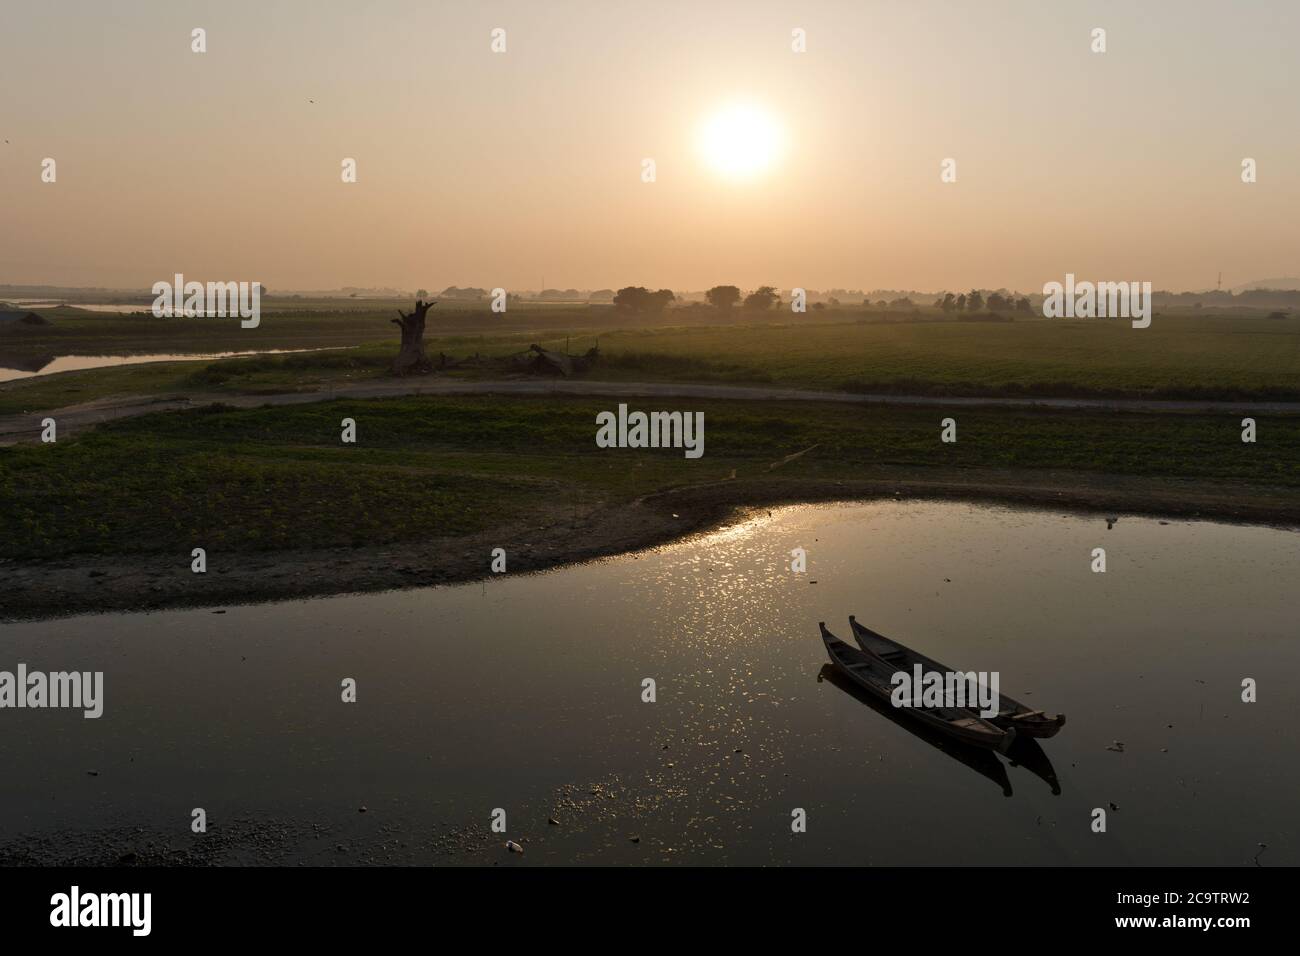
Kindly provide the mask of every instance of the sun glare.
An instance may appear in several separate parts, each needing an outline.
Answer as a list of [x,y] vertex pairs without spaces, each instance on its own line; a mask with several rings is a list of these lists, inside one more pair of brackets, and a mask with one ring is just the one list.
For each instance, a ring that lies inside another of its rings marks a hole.
[[768,170],[776,162],[780,144],[779,128],[771,116],[761,109],[749,104],[737,104],[721,110],[707,118],[701,126],[699,140],[700,150],[707,163],[717,172],[730,179],[743,180],[753,179]]

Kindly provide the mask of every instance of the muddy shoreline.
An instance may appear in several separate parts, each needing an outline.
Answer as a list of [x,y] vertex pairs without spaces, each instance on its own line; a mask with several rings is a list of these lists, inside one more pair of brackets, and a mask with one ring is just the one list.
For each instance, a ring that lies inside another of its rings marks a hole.
[[692,534],[709,531],[755,509],[786,504],[846,501],[941,499],[1118,516],[1137,515],[1300,528],[1300,497],[1291,489],[1115,477],[1073,473],[883,470],[856,480],[744,479],[659,491],[629,504],[597,505],[576,514],[570,508],[529,516],[515,525],[480,534],[352,548],[209,554],[206,574],[193,574],[188,553],[75,557],[45,562],[0,561],[0,620],[30,620],[99,612],[222,606],[468,582],[488,578],[491,550],[500,547],[507,551],[507,573],[539,572],[566,565],[663,545]]

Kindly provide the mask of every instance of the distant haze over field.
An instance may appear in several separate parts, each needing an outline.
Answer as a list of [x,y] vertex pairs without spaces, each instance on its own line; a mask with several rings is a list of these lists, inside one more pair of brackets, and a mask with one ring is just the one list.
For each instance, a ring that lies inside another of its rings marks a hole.
[[[1300,309],[1300,280],[1260,280],[1229,289],[1153,290],[1154,304],[1167,307],[1214,307],[1260,309]],[[298,299],[310,301],[348,301],[363,309],[369,301],[390,302],[395,299],[433,298],[444,311],[487,304],[492,300],[488,289],[466,286],[439,290],[349,287],[315,290],[269,289],[263,294],[270,302]],[[36,304],[147,303],[155,298],[149,289],[44,286],[38,285],[0,284],[0,304]],[[927,291],[897,289],[850,289],[837,287],[805,290],[809,302],[827,302],[853,308],[869,303],[877,306],[882,302],[906,308],[929,306],[948,294],[959,295],[971,289],[952,288]],[[558,306],[614,305],[615,289],[571,289],[530,289],[508,290],[512,299]],[[707,301],[707,290],[675,290],[672,307],[704,305]],[[1014,298],[1024,296],[1037,305],[1043,298],[1041,290],[992,289],[986,286],[973,286],[982,294],[997,293]],[[779,300],[776,307],[782,311],[790,306],[785,300]],[[777,290],[779,298],[791,290]]]
[[[172,278],[261,281],[271,289],[501,287],[509,290],[742,287],[960,290],[997,287],[1031,293],[1071,272],[1088,281],[1150,281],[1156,289],[1236,288],[1247,276],[1294,275],[1300,240],[1300,129],[1295,118],[1300,5],[1290,0],[1244,4],[1205,1],[952,3],[746,2],[625,4],[577,0],[556,4],[444,2],[120,3],[8,3],[0,38],[0,283],[141,288]],[[1089,33],[1106,28],[1108,51],[1092,53]],[[1257,161],[1258,182],[1241,182],[1244,157]],[[191,52],[193,28],[206,30],[206,53]],[[956,182],[940,182],[940,163],[956,160]],[[491,31],[506,30],[506,52],[491,51]],[[57,160],[57,181],[41,181],[44,159]],[[341,163],[356,160],[357,182],[342,182]],[[807,52],[792,51],[793,29],[805,31]],[[644,182],[644,160],[654,160],[654,182]]]

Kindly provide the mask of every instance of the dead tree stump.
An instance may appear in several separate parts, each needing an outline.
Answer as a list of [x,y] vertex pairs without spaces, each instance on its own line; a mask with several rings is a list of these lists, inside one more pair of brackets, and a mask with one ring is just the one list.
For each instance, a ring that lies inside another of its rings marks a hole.
[[425,352],[423,340],[427,311],[437,303],[432,301],[427,303],[417,300],[414,313],[405,314],[398,310],[401,318],[390,320],[401,328],[401,343],[399,352],[393,363],[392,370],[394,374],[401,376],[412,374],[428,374],[432,369],[432,364]]

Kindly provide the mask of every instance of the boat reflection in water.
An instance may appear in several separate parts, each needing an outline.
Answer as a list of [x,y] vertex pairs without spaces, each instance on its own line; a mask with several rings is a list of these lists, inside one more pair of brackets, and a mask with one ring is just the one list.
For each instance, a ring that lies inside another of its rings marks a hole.
[[[829,663],[823,665],[817,677],[819,683],[828,682],[895,724],[998,785],[1004,795],[1009,797],[1014,793],[1006,767],[997,757],[992,750],[961,743],[900,714],[893,708],[876,699]],[[1017,736],[1005,755],[1012,766],[1024,768],[1048,784],[1054,796],[1061,793],[1060,785],[1050,760],[1038,741],[1026,736]]]
[[1022,735],[1017,737],[1005,755],[1012,767],[1022,767],[1041,779],[1048,784],[1053,795],[1060,795],[1061,788],[1053,766],[1038,740]]

